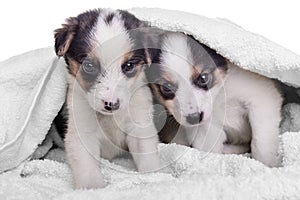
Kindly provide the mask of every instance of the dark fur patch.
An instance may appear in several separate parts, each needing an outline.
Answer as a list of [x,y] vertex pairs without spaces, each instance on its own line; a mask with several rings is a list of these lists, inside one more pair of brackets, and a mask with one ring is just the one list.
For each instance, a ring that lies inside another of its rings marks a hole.
[[66,52],[67,52],[72,41],[78,29],[78,25],[79,23],[77,18],[75,17],[71,17],[66,20],[66,24],[63,24],[61,28],[55,30],[55,36],[54,34],[55,40],[55,50],[57,55],[60,56],[65,56]]
[[[272,79],[274,83],[274,84],[277,89],[281,94],[284,100],[283,105],[285,105],[289,103],[295,103],[300,104],[300,90],[296,88],[292,86],[289,86],[276,79]],[[299,90],[299,92],[297,91]]]
[[[194,72],[191,78],[195,86],[199,87],[205,90],[207,90],[213,87],[216,83],[216,71],[217,69],[221,70],[225,72],[227,69],[227,60],[216,52],[216,51],[201,43],[192,36],[188,34],[187,42],[189,46],[190,47],[194,62],[193,65]],[[206,73],[210,75],[210,80],[207,85],[206,85],[202,87],[198,84],[199,82],[200,77],[202,73]]]
[[191,35],[187,35],[188,39],[187,41],[189,46],[190,46],[194,62],[195,62],[194,65],[202,65],[206,67],[217,67],[224,68],[224,70],[227,70],[227,62],[225,58],[219,54],[214,50],[205,45],[206,44],[201,43],[197,40]]
[[65,137],[66,132],[67,130],[67,126],[68,112],[66,104],[64,104],[60,110],[56,117],[55,117],[53,122],[57,130],[59,135],[60,135],[60,137],[64,139]]
[[58,56],[64,56],[65,59],[68,65],[70,58],[80,63],[81,63],[87,55],[91,52],[93,47],[90,44],[87,36],[89,36],[92,29],[95,25],[97,21],[99,14],[101,10],[99,9],[94,10],[90,10],[81,14],[76,17],[71,17],[66,20],[67,23],[62,25],[62,28],[55,30],[55,49]]
[[175,137],[178,132],[180,125],[173,116],[174,115],[168,114],[167,117],[166,121],[163,127],[159,132],[158,134],[159,138],[160,141],[167,144],[168,143],[172,142],[172,141]]
[[162,73],[163,75],[161,64],[160,66],[161,52],[162,54],[161,47],[164,34],[165,31],[164,31],[160,29],[151,27],[150,29],[145,29],[145,34],[147,37],[145,39],[146,53],[148,56],[150,65],[146,69],[146,76],[149,83],[157,83],[158,80],[162,79]]
[[[167,118],[165,122],[165,116],[162,112],[162,116],[160,116],[160,110],[159,113],[154,113],[155,117],[154,116],[154,121],[156,126],[159,131],[158,136],[159,136],[159,140],[164,143],[170,143],[175,137],[177,133],[180,126],[180,125],[173,116],[168,110],[166,106],[164,104],[165,100],[162,97],[159,90],[158,86],[155,84],[150,84],[150,87],[153,94],[153,99],[154,105],[156,104],[160,104],[164,107],[166,114],[167,112]],[[160,118],[163,117],[162,119]]]
[[105,23],[109,25],[112,21],[115,15],[114,13],[112,13],[108,14],[105,18]]
[[128,30],[136,29],[138,28],[145,27],[146,25],[145,23],[138,19],[132,14],[127,11],[121,10],[117,10],[120,14],[124,22],[124,27]]
[[97,21],[100,12],[99,8],[98,10],[93,10],[80,14],[77,18],[79,22],[79,25],[78,30],[71,44],[68,53],[67,51],[67,56],[72,58],[77,61],[77,62],[82,63],[83,59],[93,50],[89,40],[87,36],[89,36],[91,32]]

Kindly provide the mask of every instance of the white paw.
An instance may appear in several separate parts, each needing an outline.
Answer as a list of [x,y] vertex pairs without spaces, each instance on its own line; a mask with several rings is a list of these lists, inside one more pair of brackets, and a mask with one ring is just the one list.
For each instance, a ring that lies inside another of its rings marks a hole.
[[278,154],[273,153],[261,155],[253,154],[252,152],[252,158],[253,158],[261,162],[267,166],[270,167],[280,167],[282,162],[282,157]]
[[103,188],[107,185],[106,184],[104,180],[103,175],[98,173],[94,173],[96,174],[83,174],[79,176],[81,177],[75,177],[74,181],[75,183],[74,187],[76,188],[74,189],[96,189]]
[[148,172],[155,172],[159,170],[160,170],[160,163],[159,158],[157,154],[153,154],[155,155],[149,155],[143,156],[138,159],[135,159],[135,163],[139,172],[147,173]]

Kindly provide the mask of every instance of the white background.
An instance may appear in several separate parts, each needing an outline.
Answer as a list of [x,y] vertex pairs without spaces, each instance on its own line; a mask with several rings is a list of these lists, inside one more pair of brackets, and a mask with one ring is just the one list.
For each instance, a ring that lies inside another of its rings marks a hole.
[[187,0],[126,0],[85,0],[38,0],[8,0],[0,2],[0,22],[1,26],[0,45],[0,61],[17,54],[34,49],[49,46],[53,46],[53,30],[60,27],[65,18],[76,15],[88,9],[102,7],[118,8],[143,7],[156,7],[186,11],[210,17],[219,17],[226,18],[240,25],[246,29],[265,36],[271,40],[291,50],[300,55],[300,11],[297,0],[284,0],[280,1],[256,0],[199,0],[195,1]]

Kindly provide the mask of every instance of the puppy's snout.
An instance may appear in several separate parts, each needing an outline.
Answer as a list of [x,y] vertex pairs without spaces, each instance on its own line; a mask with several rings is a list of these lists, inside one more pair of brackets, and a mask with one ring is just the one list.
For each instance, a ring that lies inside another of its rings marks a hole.
[[186,118],[186,120],[189,124],[194,125],[200,123],[202,121],[204,113],[202,111],[201,113],[197,112],[195,113],[189,114]]
[[118,98],[116,102],[110,102],[104,101],[104,106],[105,104],[104,108],[108,111],[113,111],[118,110],[120,106],[120,102]]

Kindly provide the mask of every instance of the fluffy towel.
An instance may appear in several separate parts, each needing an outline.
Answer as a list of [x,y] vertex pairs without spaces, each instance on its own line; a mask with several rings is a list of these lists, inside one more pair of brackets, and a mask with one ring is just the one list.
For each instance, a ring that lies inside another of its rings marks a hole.
[[[66,71],[65,64],[61,61],[55,60],[55,56],[53,48],[46,48],[37,50],[14,57],[6,61],[0,63],[0,116],[0,173],[7,170],[15,167],[28,158],[34,151],[37,147],[44,139],[49,129],[54,118],[57,114],[65,99],[66,87]],[[44,77],[45,81],[45,87],[43,87],[37,99],[36,105],[29,117],[28,115],[34,99],[38,94],[38,90]],[[45,75],[48,69],[53,66],[55,69],[52,73],[50,72],[49,79],[45,79]],[[27,116],[29,119],[28,124],[24,127]]]
[[[108,184],[106,188],[97,190],[72,190],[72,179],[69,167],[64,163],[48,160],[37,160],[22,162],[30,155],[45,136],[53,118],[63,103],[66,82],[63,67],[56,67],[44,90],[25,131],[17,139],[13,140],[22,123],[38,82],[51,64],[54,57],[52,49],[43,49],[16,57],[0,64],[0,94],[4,98],[0,114],[0,161],[0,171],[11,169],[7,172],[0,174],[0,199],[10,198],[15,199],[120,199],[227,199],[300,199],[300,128],[299,118],[300,108],[299,104],[289,104],[284,108],[285,120],[282,124],[282,131],[295,131],[281,134],[281,153],[283,157],[283,167],[271,169],[245,155],[223,155],[201,152],[187,147],[174,144],[159,146],[161,161],[166,166],[161,172],[144,174],[136,173],[131,158],[119,158],[111,162],[101,159],[101,167]],[[251,33],[232,23],[223,19],[212,19],[183,12],[158,9],[137,8],[129,11],[144,20],[150,21],[152,25],[171,30],[189,33],[241,67],[281,81],[296,87],[300,87],[300,56],[272,42],[261,36]],[[64,160],[64,152],[59,150],[52,150],[47,157]],[[7,148],[6,152],[1,148],[10,141],[14,141]]]
[[0,175],[0,199],[12,198],[15,199],[57,199],[62,200],[71,199],[103,199],[118,200],[147,199],[151,200],[164,199],[177,200],[188,199],[192,200],[209,199],[299,199],[300,195],[299,191],[300,187],[300,172],[299,168],[300,164],[300,149],[299,145],[300,141],[300,133],[286,133],[281,137],[284,159],[284,167],[271,169],[256,161],[245,156],[237,155],[230,155],[208,154],[183,146],[173,144],[169,145],[160,145],[161,155],[161,160],[167,167],[160,173],[154,173],[142,174],[135,172],[131,159],[125,158],[116,159],[113,163],[106,160],[101,160],[101,164],[102,170],[108,184],[106,188],[95,190],[72,190],[72,176],[69,167],[65,164],[49,160],[41,161],[36,160],[28,162],[21,166],[17,169]]

